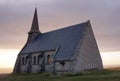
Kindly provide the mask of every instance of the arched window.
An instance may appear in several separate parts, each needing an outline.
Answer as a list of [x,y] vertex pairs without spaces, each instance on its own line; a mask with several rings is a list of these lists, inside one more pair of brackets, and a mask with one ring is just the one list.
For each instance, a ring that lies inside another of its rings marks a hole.
[[29,54],[28,56],[26,56],[25,60],[25,64],[28,64],[28,59],[30,58]]
[[22,57],[22,65],[24,65],[24,57]]
[[36,56],[34,56],[33,59],[33,64],[36,64]]
[[25,64],[27,64],[27,61],[28,57],[26,55]]
[[50,55],[47,55],[47,64],[50,64],[51,59],[50,61]]
[[38,57],[37,64],[41,63],[40,62],[40,56],[41,58],[40,54]]

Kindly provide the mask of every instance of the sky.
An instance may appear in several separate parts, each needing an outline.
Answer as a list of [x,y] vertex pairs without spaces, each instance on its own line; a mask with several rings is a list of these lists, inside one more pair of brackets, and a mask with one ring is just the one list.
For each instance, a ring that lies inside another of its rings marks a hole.
[[119,61],[120,55],[120,6],[120,0],[0,0],[0,49],[0,68],[13,68],[17,55],[26,42],[28,34],[27,34],[31,27],[35,6],[37,6],[38,13],[39,19],[39,27],[41,32],[45,32],[57,29],[76,24],[80,23],[85,22],[90,19],[92,26],[96,39],[103,61],[104,66],[105,65],[120,65],[120,59]]

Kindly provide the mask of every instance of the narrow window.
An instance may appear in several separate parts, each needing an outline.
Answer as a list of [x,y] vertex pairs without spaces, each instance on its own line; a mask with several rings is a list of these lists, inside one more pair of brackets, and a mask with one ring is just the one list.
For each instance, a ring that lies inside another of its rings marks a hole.
[[40,60],[40,54],[38,57],[37,64],[39,64]]
[[47,55],[47,64],[49,65],[51,60],[50,59],[50,55]]
[[34,56],[33,59],[33,64],[36,64],[36,56]]
[[24,65],[24,57],[22,57],[22,65]]
[[28,57],[26,55],[25,64],[27,64],[27,61]]

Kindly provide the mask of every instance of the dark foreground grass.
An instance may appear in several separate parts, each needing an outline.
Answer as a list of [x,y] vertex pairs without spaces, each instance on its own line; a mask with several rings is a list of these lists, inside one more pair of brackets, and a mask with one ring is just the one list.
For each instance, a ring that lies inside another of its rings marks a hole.
[[4,76],[0,78],[0,81],[120,81],[120,70],[113,70],[115,71],[111,70],[105,70],[101,71],[88,71],[76,74],[70,75],[71,74],[67,75],[51,75],[47,73],[39,74],[12,74]]

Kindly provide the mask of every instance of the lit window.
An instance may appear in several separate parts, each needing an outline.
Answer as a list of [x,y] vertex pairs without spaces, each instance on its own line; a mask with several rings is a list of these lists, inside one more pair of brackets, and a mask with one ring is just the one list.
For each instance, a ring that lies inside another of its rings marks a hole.
[[50,61],[50,55],[47,55],[47,64],[50,64],[51,59]]

